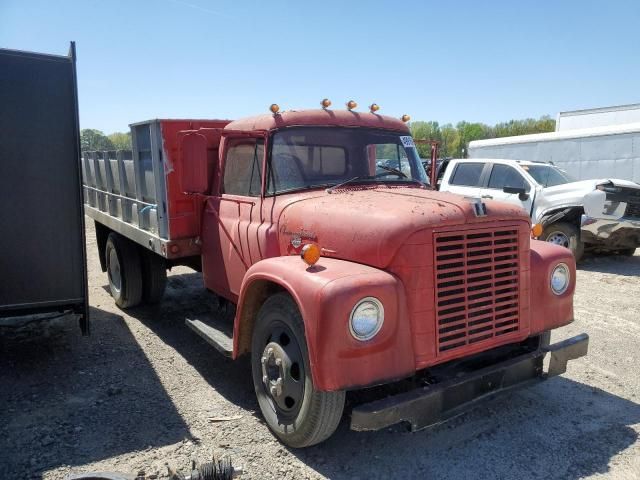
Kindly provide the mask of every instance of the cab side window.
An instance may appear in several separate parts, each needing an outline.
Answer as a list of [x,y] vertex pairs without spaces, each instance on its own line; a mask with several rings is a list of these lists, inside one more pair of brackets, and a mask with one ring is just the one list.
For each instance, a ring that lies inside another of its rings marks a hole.
[[522,175],[513,168],[509,166],[500,164],[494,164],[491,173],[489,180],[488,188],[495,189],[502,189],[506,186],[529,189],[529,185],[525,180]]
[[475,187],[480,185],[480,178],[485,165],[484,163],[479,163],[476,162],[472,163],[459,163],[456,168],[449,183],[453,185],[468,186]]
[[261,174],[262,162],[264,154],[264,143],[263,139],[239,139],[237,140],[230,140],[227,147],[224,166],[223,189],[223,193],[236,195],[256,197],[260,196],[261,186]]

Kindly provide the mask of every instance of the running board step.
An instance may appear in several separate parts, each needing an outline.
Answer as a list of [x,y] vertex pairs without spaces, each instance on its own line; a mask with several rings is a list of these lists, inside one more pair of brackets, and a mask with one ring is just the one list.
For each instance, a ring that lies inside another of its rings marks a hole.
[[186,318],[185,321],[186,325],[221,353],[226,356],[231,357],[233,352],[233,338],[229,331],[229,326],[224,322],[210,318],[203,319],[203,320]]

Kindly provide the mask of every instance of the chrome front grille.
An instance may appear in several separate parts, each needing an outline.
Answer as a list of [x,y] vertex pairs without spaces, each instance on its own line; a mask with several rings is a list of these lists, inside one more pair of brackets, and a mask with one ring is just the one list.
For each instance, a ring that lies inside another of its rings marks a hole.
[[518,331],[520,299],[519,271],[520,265],[517,227],[496,228],[434,233],[434,262],[437,333],[437,350],[439,355],[448,354],[471,345],[494,342],[496,338]]

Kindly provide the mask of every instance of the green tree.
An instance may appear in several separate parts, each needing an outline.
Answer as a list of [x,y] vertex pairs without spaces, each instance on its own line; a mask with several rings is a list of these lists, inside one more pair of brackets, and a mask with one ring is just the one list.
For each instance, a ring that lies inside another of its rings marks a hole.
[[[419,141],[424,141],[424,140],[441,142],[442,138],[439,123],[435,121],[416,121],[409,125],[413,138]],[[417,143],[417,148],[421,158],[430,158],[431,154],[430,145],[423,143]]]
[[468,150],[468,145],[470,141],[482,139],[490,138],[493,130],[488,126],[481,123],[470,123],[463,121],[457,124],[456,128],[458,131],[460,139],[457,150],[453,156],[458,157],[465,158]]
[[466,156],[469,142],[480,139],[531,134],[536,133],[550,132],[555,130],[555,120],[548,116],[543,116],[538,119],[529,118],[522,120],[512,120],[491,126],[481,123],[475,123],[463,121],[455,125],[447,124],[441,126],[435,121],[414,121],[409,124],[412,135],[416,141],[419,153],[422,158],[430,158],[430,147],[427,141],[439,141],[439,157],[459,157]]
[[459,151],[460,140],[460,136],[458,130],[454,126],[450,124],[446,124],[441,127],[441,142],[439,148],[439,156],[442,158],[447,157],[451,157],[455,156],[457,151]]
[[97,150],[101,151],[106,150],[113,150],[114,146],[107,136],[105,136],[103,132],[95,129],[84,129],[80,131],[81,141],[81,151],[90,151]]
[[130,132],[124,133],[120,132],[116,132],[111,134],[107,137],[111,142],[115,150],[132,150],[131,141],[131,136]]

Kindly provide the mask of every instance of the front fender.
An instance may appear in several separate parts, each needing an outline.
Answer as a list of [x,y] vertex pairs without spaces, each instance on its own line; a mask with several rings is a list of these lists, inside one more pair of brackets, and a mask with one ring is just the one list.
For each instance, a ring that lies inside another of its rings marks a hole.
[[[538,240],[531,240],[530,249],[530,316],[531,335],[550,330],[567,324],[573,321],[573,297],[576,281],[576,275],[575,260],[570,250],[561,246]],[[550,279],[553,268],[560,263],[565,263],[569,268],[571,277],[568,289],[561,295],[555,295],[550,288]]]
[[[251,266],[244,278],[238,303],[238,310],[234,324],[234,358],[242,353],[239,339],[243,321],[249,321],[248,309],[244,306],[247,293],[255,282],[266,281],[274,283],[288,291],[299,307],[304,323],[312,376],[316,388],[325,391],[341,390],[386,382],[411,375],[415,370],[415,365],[403,285],[398,278],[389,273],[372,267],[337,259],[323,258],[313,267],[309,267],[297,256],[267,258]],[[362,343],[351,336],[348,324],[350,313],[357,302],[368,295],[378,298],[384,306],[384,322],[381,330],[374,338]],[[249,311],[250,315],[257,316],[257,311]]]
[[[532,223],[544,223],[542,224],[553,223],[559,221],[566,216],[570,215],[574,212],[578,211],[582,213],[584,207],[581,205],[568,204],[566,205],[554,205],[550,207],[543,210],[536,210],[535,216],[536,217],[532,219]],[[556,214],[560,214],[558,217],[553,219],[553,222],[549,222],[548,218],[555,216]]]

